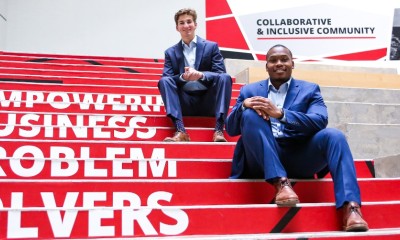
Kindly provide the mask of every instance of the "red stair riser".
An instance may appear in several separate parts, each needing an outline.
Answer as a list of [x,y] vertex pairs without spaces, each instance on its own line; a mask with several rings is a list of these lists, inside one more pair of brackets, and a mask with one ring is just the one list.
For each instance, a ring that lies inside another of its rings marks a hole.
[[[267,206],[256,205],[244,207],[238,206],[226,207],[222,206],[215,208],[188,208],[182,207],[154,209],[137,209],[127,208],[123,210],[97,209],[75,211],[71,210],[61,211],[57,209],[47,211],[36,209],[22,211],[14,210],[0,210],[0,218],[8,220],[0,222],[0,238],[15,238],[23,236],[27,238],[57,238],[120,237],[133,237],[146,236],[151,237],[183,234],[188,235],[241,234],[252,234],[269,233],[278,231],[282,233],[330,231],[338,231],[342,229],[339,212],[332,205],[315,207],[307,206],[295,208],[289,208],[285,207],[279,208]],[[387,228],[400,227],[398,218],[391,213],[400,211],[400,204],[396,203],[382,209],[382,205],[367,205],[363,207],[364,215],[370,216],[367,220],[371,228]],[[154,201],[168,202],[170,195],[160,193],[153,196]],[[286,225],[279,222],[288,215],[292,217]],[[64,220],[63,215],[70,217],[68,222]],[[8,221],[10,224],[13,228],[7,226]],[[57,229],[53,230],[52,225]]]
[[[119,61],[113,60],[115,61],[107,60],[99,60],[99,61],[87,59],[88,60],[80,59],[49,59],[48,61],[38,62],[38,64],[45,63],[50,64],[62,64],[79,65],[96,66],[98,65],[88,62],[89,61],[94,61],[98,64],[102,66],[128,67],[137,67],[137,66],[157,68],[163,68],[163,63],[159,62],[159,63],[152,61]],[[10,57],[2,57],[0,54],[0,60],[3,61],[14,61],[27,62],[31,61],[38,60],[38,58],[24,58],[12,56]],[[43,59],[45,58],[41,58],[39,59]]]
[[[82,76],[77,77],[55,76],[29,75],[22,75],[4,74],[0,73],[0,80],[6,80],[9,82],[19,82],[23,81],[30,82],[44,82],[48,81],[49,84],[54,84],[54,80],[59,84],[68,84],[81,85],[85,87],[88,85],[94,85],[125,86],[134,87],[138,86],[143,87],[153,87],[157,89],[158,79],[154,80],[145,79],[127,78],[110,78],[106,76],[99,78],[90,77]],[[241,84],[233,84],[233,94],[238,95],[235,90],[239,90],[242,86]]]
[[76,63],[64,63],[56,62],[60,60],[54,60],[46,62],[32,62],[22,61],[19,59],[2,59],[0,55],[0,65],[3,67],[14,67],[25,68],[48,69],[56,69],[63,70],[61,69],[80,70],[87,70],[94,69],[102,71],[105,69],[112,71],[121,72],[126,72],[121,68],[140,68],[147,69],[145,68],[157,69],[161,69],[161,73],[163,68],[163,63],[145,62],[135,62],[137,61],[129,62],[126,66],[123,61],[118,64],[114,63],[110,65],[94,65],[87,62],[81,62],[83,61],[78,59]]
[[76,93],[54,92],[34,92],[16,91],[8,92],[0,91],[0,98],[5,100],[0,103],[1,109],[2,110],[18,111],[60,113],[87,113],[118,114],[141,115],[145,114],[150,115],[165,115],[165,112],[161,97],[158,95],[152,95],[122,94],[106,94]]
[[30,82],[48,82],[49,84],[53,84],[55,80],[59,84],[68,84],[81,85],[87,87],[87,85],[107,85],[114,86],[114,85],[134,87],[136,86],[147,87],[157,87],[158,80],[137,79],[119,78],[113,78],[115,79],[104,77],[98,78],[82,76],[83,77],[52,76],[30,75],[12,75],[0,74],[0,80],[4,80],[6,79],[10,82],[23,82],[21,81]]
[[[0,179],[43,179],[81,179],[82,181],[90,179],[100,179],[104,180],[129,179],[226,179],[230,176],[231,160],[206,160],[208,159],[198,160],[192,159],[186,160],[182,159],[144,160],[128,160],[123,164],[126,174],[119,172],[114,174],[112,171],[113,167],[113,161],[121,161],[124,159],[118,158],[114,160],[96,159],[85,160],[71,159],[66,160],[60,159],[46,159],[41,168],[40,172],[32,174],[28,177],[24,176],[19,172],[10,167],[10,161],[17,161],[17,165],[25,166],[28,169],[33,166],[33,160],[22,159],[10,159],[0,158],[0,174]],[[94,169],[103,169],[107,172],[98,176],[88,176],[87,171],[92,165]],[[62,173],[56,174],[54,170],[54,166],[62,166],[59,170]],[[58,165],[59,161],[63,161],[61,165]],[[41,165],[40,160],[35,160]]]
[[135,61],[144,62],[157,62],[161,63],[164,62],[164,59],[137,58],[131,57],[120,57],[98,56],[89,56],[67,55],[50,54],[24,53],[23,54],[17,53],[12,53],[0,52],[0,59],[6,59],[11,58],[18,59],[22,61],[28,61],[46,59],[46,58],[54,60],[67,60],[65,61],[73,60],[77,60],[82,61],[88,63],[85,61],[91,61],[120,62],[137,62]]
[[[91,158],[99,158],[103,159],[116,150],[124,152],[117,156],[117,158],[125,158],[142,159],[137,157],[143,155],[143,159],[152,159],[152,155],[155,154],[155,159],[172,159],[181,158],[185,159],[189,157],[193,159],[231,159],[233,151],[236,144],[231,142],[225,143],[203,142],[205,143],[183,142],[177,143],[157,142],[141,141],[143,142],[131,141],[94,141],[92,142],[84,140],[76,141],[67,141],[63,140],[57,141],[16,140],[8,139],[0,139],[0,151],[5,150],[4,156],[15,156],[16,152],[25,152],[28,154],[34,154],[48,158],[54,155],[56,151],[65,149],[65,151],[73,153],[73,158],[82,158],[86,159]],[[133,148],[135,154],[130,154]],[[27,150],[27,146],[32,146]]]
[[[157,105],[143,104],[139,105],[135,104],[88,104],[83,103],[81,104],[73,103],[65,101],[59,101],[46,103],[44,102],[20,102],[16,101],[6,103],[4,102],[0,109],[4,112],[13,112],[17,111],[22,112],[31,112],[32,114],[45,112],[49,113],[48,115],[66,115],[91,114],[102,114],[100,115],[110,114],[126,116],[135,114],[137,116],[149,115],[162,116],[166,117],[165,107],[162,105]],[[232,105],[229,109],[229,113],[232,109]],[[64,99],[68,99],[66,94]],[[125,97],[122,94],[121,97]],[[120,101],[117,98],[116,101]]]
[[107,104],[99,104],[94,107],[93,103],[89,109],[83,109],[82,105],[64,102],[52,103],[42,103],[38,102],[34,103],[30,102],[23,102],[20,104],[13,103],[8,106],[1,107],[1,110],[14,111],[18,110],[24,112],[28,111],[37,112],[50,112],[53,114],[79,114],[83,113],[96,114],[115,114],[130,115],[134,114],[139,115],[154,115],[165,116],[166,114],[163,106],[157,105],[127,105],[121,104],[119,108],[115,105]]
[[0,81],[0,88],[3,91],[23,91],[54,92],[63,92],[67,93],[69,92],[92,93],[115,93],[124,94],[155,95],[160,95],[158,88],[154,87],[130,86],[114,85],[105,87],[100,85],[91,85],[83,86],[79,85],[57,84],[28,83],[14,83],[4,82]]
[[[11,207],[10,197],[12,192],[23,192],[27,197],[24,207],[44,207],[40,196],[40,192],[54,192],[56,195],[64,197],[66,192],[106,192],[110,194],[112,192],[132,192],[143,198],[154,192],[162,190],[172,193],[174,196],[169,205],[208,205],[253,204],[265,204],[272,203],[275,195],[275,190],[273,186],[262,180],[251,181],[217,180],[206,181],[200,180],[195,181],[191,180],[166,180],[162,181],[125,179],[126,180],[108,181],[99,180],[95,182],[78,180],[73,182],[69,180],[54,181],[50,180],[36,182],[29,180],[23,182],[11,180],[0,180],[0,185],[2,190],[0,194],[4,207]],[[334,203],[333,184],[331,179],[305,181],[293,180],[293,189],[299,197],[300,203]],[[360,179],[359,182],[363,202],[380,201],[396,201],[400,196],[394,183],[400,183],[400,181]],[[113,206],[108,202],[102,202],[97,206]],[[112,173],[112,169],[110,168],[102,171]],[[95,170],[91,168],[92,174],[94,175]],[[30,170],[27,174],[35,170]],[[95,169],[99,171],[102,169]]]
[[[11,168],[11,161],[16,161],[16,164],[30,169],[34,164],[42,164],[43,159],[33,159],[32,157],[14,158],[11,156],[3,156],[0,160],[0,169],[3,174],[0,174],[0,179],[80,179],[84,180],[91,179],[162,179],[226,179],[230,176],[231,164],[231,158],[225,160],[223,159],[169,159],[165,158],[160,160],[154,159],[150,159],[130,160],[123,165],[123,169],[128,169],[129,175],[112,174],[112,170],[113,166],[113,161],[124,160],[120,157],[110,160],[105,158],[101,159],[90,158],[85,160],[74,158],[69,159],[61,158],[46,158],[39,173],[31,174],[27,177]],[[358,178],[372,178],[370,171],[366,167],[366,162],[358,159],[355,163]],[[89,176],[85,171],[92,162],[95,169],[107,169],[106,173],[100,176]],[[61,171],[64,174],[57,174],[53,173],[52,166],[57,165],[61,160],[64,167]],[[67,165],[68,161],[72,165]],[[39,161],[35,163],[33,161]]]
[[66,76],[69,77],[73,76],[77,77],[81,77],[104,78],[127,78],[136,79],[159,80],[161,77],[161,73],[156,74],[142,73],[111,73],[91,72],[87,72],[61,71],[39,70],[31,69],[33,70],[0,69],[0,72],[4,74],[12,74],[31,75],[42,76],[40,75],[60,77]]
[[[70,114],[66,113],[59,114],[55,114],[51,112],[44,113],[28,112],[4,111],[0,110],[0,124],[17,125],[29,125],[26,120],[33,119],[29,121],[33,125],[60,126],[64,125],[60,119],[68,118],[73,123],[82,122],[84,126],[89,126],[89,123],[96,119],[104,119],[104,122],[108,122],[113,119],[117,119],[122,118],[127,120],[119,122],[119,126],[125,127],[129,126],[129,121],[134,121],[131,119],[138,119],[134,122],[139,122],[141,127],[172,127],[172,121],[164,115],[142,115],[132,114],[116,115],[115,113],[94,115],[90,114],[82,113],[77,114],[77,113]],[[215,117],[188,117],[182,117],[186,127],[193,127],[210,128],[215,127]],[[141,96],[142,102],[145,102],[145,97]]]
[[[134,86],[112,85],[108,86],[94,85],[79,85],[57,84],[50,84],[28,83],[14,83],[4,82],[0,81],[0,94],[5,95],[10,94],[11,91],[20,91],[24,92],[35,91],[43,93],[48,92],[53,92],[69,94],[77,92],[82,93],[93,94],[100,93],[107,94],[105,93],[124,94],[149,95],[161,95],[157,87]],[[239,90],[232,90],[232,98],[236,98],[239,94]]]
[[[161,95],[150,95],[128,94],[114,93],[116,94],[106,93],[70,92],[36,91],[4,90],[0,90],[0,99],[4,100],[0,104],[1,108],[8,107],[13,107],[18,108],[20,105],[30,107],[36,104],[48,104],[52,106],[56,106],[55,109],[60,109],[65,110],[66,114],[68,111],[67,106],[72,105],[82,105],[82,110],[90,108],[95,108],[99,110],[103,108],[111,107],[113,110],[130,109],[135,110],[140,107],[144,110],[152,108],[158,110],[163,103]],[[230,104],[232,106],[236,103],[236,99],[232,97]],[[88,106],[89,102],[91,106]]]
[[[106,75],[110,73],[119,73],[124,74],[137,72],[138,73],[158,74],[162,74],[163,69],[159,67],[155,68],[151,67],[122,67],[114,66],[92,65],[79,65],[57,64],[36,63],[22,62],[17,63],[13,62],[8,62],[0,61],[0,73],[4,70],[10,70],[17,73],[20,71],[31,71],[31,70],[43,72],[43,75],[47,75],[46,72],[62,73],[61,74],[70,72],[73,73],[80,73],[80,76],[86,73],[97,73]],[[3,72],[7,73],[7,71]]]
[[[104,140],[117,141],[121,140],[134,141],[161,141],[168,137],[172,137],[176,130],[172,126],[167,128],[161,128],[141,126],[139,127],[134,126],[128,127],[117,127],[104,126],[108,123],[99,120],[96,127],[79,126],[71,127],[37,126],[9,126],[4,130],[0,130],[0,138],[15,139],[31,139],[40,140],[44,139],[51,140],[85,140],[89,141],[96,140]],[[202,142],[212,141],[214,132],[214,128],[203,129],[191,128],[186,128],[187,132],[190,136],[191,141]],[[236,142],[239,137],[232,137],[226,134],[225,139],[231,142]],[[132,118],[132,125],[141,125],[141,122]],[[0,125],[0,128],[4,128],[4,125]]]
[[[351,239],[350,237],[346,235],[340,236],[336,236],[316,237],[308,237],[307,240],[342,240],[346,239],[359,240],[378,240],[376,239],[383,240],[396,240],[400,239],[400,233],[396,234],[392,233],[389,235],[386,233],[382,231],[382,234],[378,233],[370,234],[370,232],[368,232],[360,236],[355,235],[351,235]],[[298,238],[289,238],[292,240],[298,240]]]

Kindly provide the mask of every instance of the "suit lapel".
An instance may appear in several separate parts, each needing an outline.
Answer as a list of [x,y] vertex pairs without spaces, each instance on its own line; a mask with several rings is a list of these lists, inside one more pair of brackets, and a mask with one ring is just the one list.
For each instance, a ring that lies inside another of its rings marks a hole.
[[195,65],[195,69],[199,70],[200,63],[201,63],[203,52],[205,48],[205,40],[199,37],[197,37],[196,55]]
[[185,64],[184,59],[183,52],[182,41],[178,41],[180,42],[176,45],[175,53],[176,59],[177,57],[177,62],[179,65],[179,70],[182,74],[184,71]]
[[260,82],[257,89],[257,96],[268,97],[268,80],[262,80],[264,81],[260,81]]
[[293,78],[289,86],[289,87],[285,100],[284,104],[284,108],[288,109],[292,105],[300,90],[300,86],[298,82],[294,79]]

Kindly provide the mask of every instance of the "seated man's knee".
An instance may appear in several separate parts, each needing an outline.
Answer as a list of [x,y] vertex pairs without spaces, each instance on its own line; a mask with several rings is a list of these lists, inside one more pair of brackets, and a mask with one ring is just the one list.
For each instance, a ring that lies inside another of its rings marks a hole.
[[219,77],[219,81],[220,81],[232,84],[232,79],[230,75],[226,73],[220,73],[218,79]]
[[163,77],[159,80],[158,85],[159,89],[161,87],[159,86],[163,86],[174,85],[175,84],[174,80],[170,77]]
[[242,114],[242,121],[246,123],[247,124],[251,124],[257,122],[261,120],[264,121],[257,113],[257,112],[251,109],[246,109]]
[[337,141],[342,140],[346,140],[346,138],[343,132],[335,128],[327,128],[320,131],[319,134],[322,134],[328,139]]

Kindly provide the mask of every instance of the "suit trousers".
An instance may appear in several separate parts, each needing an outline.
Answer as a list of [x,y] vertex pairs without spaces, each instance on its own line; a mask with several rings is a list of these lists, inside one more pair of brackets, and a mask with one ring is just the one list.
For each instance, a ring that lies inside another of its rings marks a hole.
[[205,83],[207,90],[196,93],[189,93],[182,90],[183,82],[180,80],[175,80],[171,77],[162,77],[159,82],[158,85],[166,110],[167,116],[182,120],[182,116],[214,116],[218,119],[222,115],[223,119],[226,118],[229,108],[232,90],[232,80],[229,74],[221,73],[213,77],[213,79],[208,79]]
[[247,109],[242,113],[241,126],[242,141],[244,145],[245,155],[245,175],[262,177],[269,182],[273,179],[278,177],[299,178],[311,178],[317,173],[327,167],[329,168],[334,184],[335,199],[337,208],[341,207],[346,201],[355,201],[361,205],[360,192],[356,177],[356,172],[353,159],[350,148],[344,135],[341,131],[333,128],[328,128],[321,130],[314,135],[297,141],[289,138],[275,139],[273,135],[270,122],[263,119],[253,109]]

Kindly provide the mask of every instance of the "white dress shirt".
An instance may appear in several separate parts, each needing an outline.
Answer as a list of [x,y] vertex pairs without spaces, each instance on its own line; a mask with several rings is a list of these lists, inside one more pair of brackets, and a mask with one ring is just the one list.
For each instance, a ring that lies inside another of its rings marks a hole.
[[[288,90],[291,80],[290,78],[290,80],[283,84],[277,90],[271,83],[269,79],[268,84],[268,97],[279,109],[283,109],[283,107]],[[280,119],[272,118],[271,116],[271,125],[273,134],[275,138],[278,138],[283,137],[282,127],[283,127],[281,122],[285,122],[286,120],[285,114],[283,110],[283,117]]]

